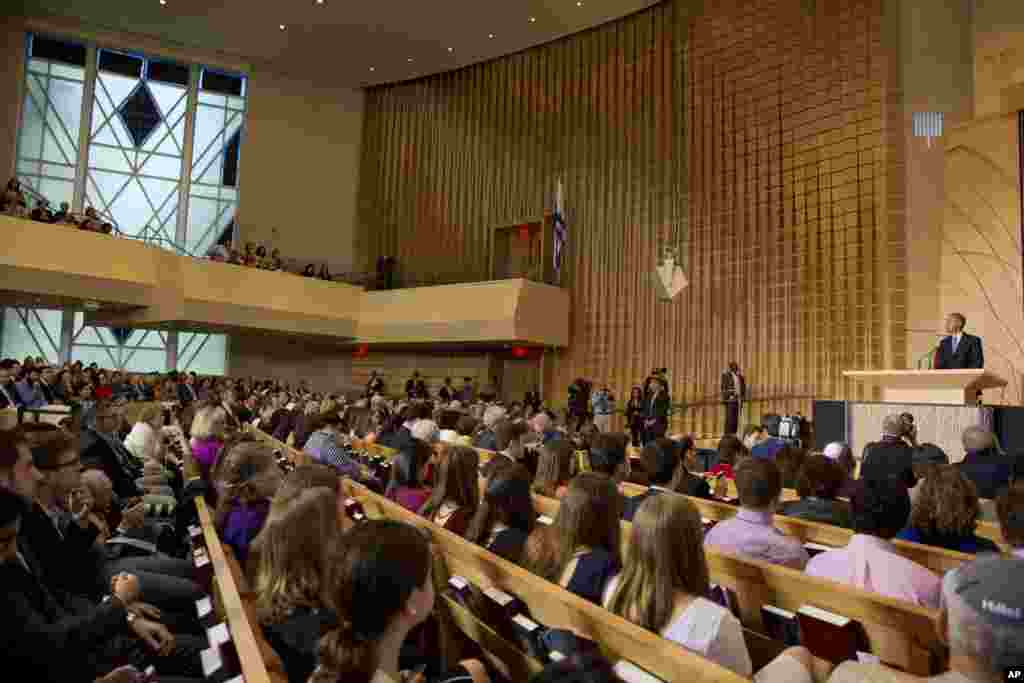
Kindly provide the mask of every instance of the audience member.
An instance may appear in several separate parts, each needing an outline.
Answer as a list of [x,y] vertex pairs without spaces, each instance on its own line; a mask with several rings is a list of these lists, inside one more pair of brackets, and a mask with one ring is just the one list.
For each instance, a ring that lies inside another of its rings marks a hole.
[[703,526],[701,517],[692,503],[681,496],[652,496],[644,501],[633,518],[630,543],[622,573],[610,581],[604,593],[603,602],[610,611],[683,646],[745,677],[751,677],[752,666],[739,620],[727,609],[707,599],[710,589],[709,574],[703,546]]
[[34,367],[26,368],[23,379],[15,383],[15,388],[19,402],[23,407],[31,409],[41,408],[47,405],[48,401],[44,395],[42,389],[40,382],[40,370]]
[[479,457],[474,449],[463,446],[453,446],[446,451],[440,461],[436,483],[429,497],[419,510],[419,514],[450,531],[459,535],[465,535],[470,521],[478,509],[480,497],[477,476]]
[[508,461],[522,464],[524,454],[521,439],[527,431],[525,424],[502,419],[496,423],[495,428],[497,454],[481,468],[480,474],[487,479],[497,466],[503,465],[502,461]]
[[475,436],[474,443],[475,447],[494,451],[498,450],[495,429],[496,424],[506,417],[506,412],[503,406],[492,405],[487,407],[484,412],[482,421],[483,429]]
[[487,479],[479,507],[466,532],[467,540],[479,544],[505,559],[516,563],[520,562],[524,546],[535,525],[536,517],[530,492],[531,481],[528,471],[520,465],[509,464],[502,467],[497,467]]
[[574,471],[573,460],[574,453],[572,444],[566,440],[558,439],[540,447],[537,471],[533,481],[532,491],[537,494],[551,498],[563,498],[567,492],[568,484]]
[[133,498],[142,494],[136,482],[143,477],[143,463],[134,456],[123,444],[118,431],[122,421],[122,413],[111,403],[104,400],[95,405],[93,426],[88,426],[82,431],[80,447],[82,468],[99,468],[110,478],[117,496],[123,499]]
[[209,480],[211,470],[216,462],[223,447],[226,436],[226,426],[227,416],[222,406],[214,404],[208,404],[202,406],[196,411],[192,421],[190,432],[191,436],[190,446],[192,458],[197,465],[203,479]]
[[890,597],[933,608],[938,606],[940,584],[938,578],[925,568],[899,554],[890,542],[905,525],[911,513],[910,499],[903,481],[896,478],[884,479],[868,479],[851,503],[854,534],[845,548],[823,552],[811,559],[806,568],[808,575],[825,578]]
[[998,546],[988,539],[977,536],[975,532],[980,512],[978,497],[973,484],[954,466],[940,465],[924,480],[913,504],[908,526],[898,534],[897,538],[971,554],[982,552],[999,552]]
[[779,468],[782,479],[783,488],[788,489],[796,488],[799,474],[802,469],[806,455],[803,449],[792,443],[785,442],[775,453],[774,458],[776,464]]
[[561,437],[561,433],[554,429],[551,418],[545,412],[540,412],[535,415],[530,423],[531,430],[540,435],[542,443],[546,444],[548,442]]
[[529,683],[622,683],[623,679],[616,675],[615,670],[611,663],[598,652],[573,653],[561,658],[556,658],[546,665],[544,669],[530,678]]
[[309,436],[303,449],[305,453],[309,453],[313,460],[336,468],[341,475],[356,479],[362,478],[362,466],[347,454],[343,444],[344,436],[344,420],[340,414],[337,404],[330,402],[326,410],[322,411],[317,418],[317,427]]
[[912,435],[914,427],[902,415],[890,414],[883,419],[883,432],[881,441],[868,443],[863,450],[860,478],[864,480],[883,480],[894,476],[909,489],[916,483],[912,470],[913,456],[913,448],[903,438]]
[[401,449],[391,460],[391,478],[385,493],[386,497],[413,512],[419,511],[430,496],[431,490],[424,485],[425,472],[432,453],[430,447],[424,442],[414,438],[412,443]]
[[781,473],[773,461],[754,457],[746,460],[736,469],[736,481],[740,505],[735,517],[719,522],[706,535],[705,542],[716,549],[738,555],[798,569],[802,569],[808,561],[808,555],[800,541],[781,532],[773,526],[772,521],[781,491]]
[[996,503],[996,510],[1002,536],[1005,542],[1010,548],[1011,554],[1015,557],[1024,559],[1024,484],[1018,483],[1010,487],[999,496]]
[[257,618],[269,643],[281,658],[290,683],[306,683],[316,666],[316,651],[321,637],[338,625],[337,615],[331,607],[325,579],[330,570],[329,559],[331,550],[342,541],[342,528],[336,491],[325,487],[314,487],[299,491],[282,504],[273,519],[269,518],[253,547],[259,549],[254,574]]
[[609,477],[596,473],[583,472],[575,476],[570,483],[568,492],[562,500],[553,525],[534,528],[526,547],[524,565],[533,572],[566,588],[571,592],[599,604],[607,581],[621,568],[620,539],[621,497],[613,481]]
[[1012,465],[1012,458],[1003,454],[995,436],[991,431],[978,426],[973,426],[965,429],[962,434],[962,441],[966,456],[958,466],[961,472],[974,483],[980,498],[994,499],[1002,489],[1007,486]]
[[749,450],[768,437],[767,432],[761,424],[751,424],[744,427],[742,439],[743,445]]
[[231,547],[239,561],[244,565],[250,543],[261,530],[269,512],[270,502],[281,482],[282,476],[272,452],[268,447],[252,440],[240,440],[225,445],[213,470],[213,476],[218,498],[215,515],[216,526],[223,541]]
[[844,474],[844,480],[837,497],[848,499],[852,497],[860,485],[860,480],[856,478],[857,461],[850,446],[844,442],[831,442],[825,448],[823,452],[824,457],[838,465]]
[[827,458],[823,455],[812,455],[804,460],[797,482],[796,490],[801,499],[784,504],[780,510],[781,514],[791,517],[847,528],[851,526],[850,511],[848,503],[837,499],[845,479],[845,473],[836,462]]
[[734,481],[735,477],[734,470],[738,463],[744,456],[749,455],[749,452],[738,437],[732,434],[726,434],[719,441],[717,449],[718,455],[718,463],[708,471],[709,475],[716,477],[723,476],[730,481]]
[[[330,569],[326,578],[329,603],[337,611],[337,627],[329,631],[320,642],[318,654],[319,664],[309,683],[344,681],[348,683],[398,683],[410,679],[399,670],[399,657],[402,646],[410,632],[426,620],[433,610],[435,594],[431,571],[432,560],[428,539],[415,528],[395,521],[374,520],[357,525],[348,533],[328,564]],[[433,678],[432,683],[453,683],[458,680],[484,683],[488,679],[480,662],[463,662],[456,670]],[[438,669],[425,662],[425,668]]]
[[589,447],[589,460],[592,471],[606,475],[617,483],[627,478],[628,462],[626,455],[626,438],[623,434],[611,433],[597,433],[592,440]]
[[[1024,595],[1020,588],[1020,578],[1024,573],[1024,560],[984,555],[947,573],[941,583],[942,611],[939,620],[943,641],[949,645],[949,671],[935,676],[912,680],[948,683],[993,683],[1006,680],[1007,672],[1019,668],[1024,660]],[[759,683],[812,683],[814,666],[810,652],[804,648],[790,648],[759,672],[756,679]],[[828,683],[858,683],[865,681],[880,683],[899,683],[911,679],[907,675],[879,664],[844,662],[828,677]]]
[[198,652],[205,644],[203,639],[171,634],[163,625],[144,616],[137,603],[140,594],[137,578],[126,574],[115,577],[110,584],[110,599],[94,604],[75,599],[55,588],[45,579],[38,557],[24,545],[22,524],[30,512],[29,504],[14,491],[0,486],[0,582],[4,586],[0,598],[0,631],[3,635],[4,664],[9,672],[30,672],[33,679],[52,681],[90,681],[100,679],[127,662],[139,671],[153,664],[162,681],[202,681]]

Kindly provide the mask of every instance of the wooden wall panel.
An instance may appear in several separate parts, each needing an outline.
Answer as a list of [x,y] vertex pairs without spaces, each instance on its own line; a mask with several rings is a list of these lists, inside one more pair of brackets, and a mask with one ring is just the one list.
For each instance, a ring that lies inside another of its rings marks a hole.
[[[492,228],[538,218],[550,204],[558,177],[564,180],[570,239],[562,281],[572,290],[571,345],[552,355],[554,386],[564,387],[580,374],[610,385],[621,397],[654,366],[669,367],[674,398],[691,404],[673,427],[708,433],[721,429],[722,412],[717,400],[719,373],[731,359],[744,366],[753,391],[752,416],[768,410],[809,412],[811,398],[868,398],[861,389],[841,379],[844,368],[874,368],[903,360],[894,341],[903,329],[903,227],[897,211],[901,182],[892,176],[900,148],[890,145],[894,80],[891,51],[882,48],[882,0],[838,0],[813,4],[797,0],[722,0],[712,3],[670,1],[596,29],[498,60],[410,83],[379,87],[368,91],[361,194],[360,255],[370,267],[379,255],[394,254],[408,276],[448,271],[486,279]],[[671,303],[658,302],[650,279],[660,248],[668,242],[679,246],[692,285]]]

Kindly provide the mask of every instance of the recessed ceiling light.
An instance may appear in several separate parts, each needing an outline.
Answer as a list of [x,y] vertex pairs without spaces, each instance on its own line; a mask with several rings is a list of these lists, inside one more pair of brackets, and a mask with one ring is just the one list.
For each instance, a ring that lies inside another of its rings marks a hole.
[[166,6],[167,4],[167,0],[159,0],[159,4],[162,6]]
[[316,4],[321,5],[325,4],[325,0],[316,0]]
[[536,17],[529,17],[529,21],[532,23],[536,22]]
[[450,47],[448,47],[447,50],[449,53],[453,52],[454,48]]
[[375,71],[375,67],[371,66],[370,68],[369,66],[369,70],[372,72]]
[[583,5],[583,4],[582,0],[577,0],[576,5],[578,7],[582,7]]
[[287,27],[285,24],[280,24],[279,26],[279,30],[281,31],[285,31]]
[[411,58],[407,58],[407,62],[411,63],[413,62],[413,58],[409,57]]
[[491,39],[493,39],[495,36],[495,34],[491,33],[487,36]]

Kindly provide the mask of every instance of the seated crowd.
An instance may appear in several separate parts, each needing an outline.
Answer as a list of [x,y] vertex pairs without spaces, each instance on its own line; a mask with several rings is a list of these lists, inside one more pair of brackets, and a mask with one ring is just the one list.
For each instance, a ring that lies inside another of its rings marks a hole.
[[[0,388],[13,406],[27,406],[37,387],[45,405],[62,401],[65,381],[71,386],[72,417],[63,426],[31,422],[0,433],[0,543],[5,599],[4,657],[45,680],[121,681],[152,664],[163,681],[203,679],[198,654],[206,645],[192,605],[202,595],[186,553],[191,499],[200,494],[210,502],[218,535],[242,565],[253,589],[257,623],[293,682],[500,681],[493,665],[473,658],[447,668],[428,634],[435,598],[430,539],[399,521],[370,520],[349,513],[341,480],[357,481],[411,512],[737,674],[766,682],[811,680],[815,667],[806,649],[791,649],[756,673],[738,616],[713,596],[707,553],[724,553],[780,565],[917,605],[944,609],[951,666],[964,681],[996,681],[1005,666],[1024,664],[1024,595],[1012,579],[1024,566],[1024,485],[1017,459],[1001,456],[992,434],[976,427],[964,431],[965,462],[953,465],[933,446],[919,445],[905,415],[886,419],[882,439],[865,447],[860,463],[842,443],[811,454],[754,426],[741,438],[724,436],[710,463],[689,437],[650,440],[633,459],[627,451],[628,435],[583,428],[569,433],[547,411],[490,400],[388,400],[379,390],[362,397],[323,396],[270,381],[211,379],[180,372],[151,382],[91,368],[52,368],[28,358],[25,363],[3,361]],[[776,513],[853,530],[848,545],[810,556],[802,543],[775,527]],[[897,553],[896,538],[983,556],[941,577]],[[535,680],[618,680],[598,658],[574,657],[551,666]],[[995,491],[995,510],[1010,556],[976,533],[980,488]],[[251,425],[305,453],[312,463],[286,467],[279,452],[246,432]],[[737,507],[735,515],[707,529],[693,499],[717,500]],[[883,675],[877,666],[846,663],[829,680],[849,682]],[[387,462],[367,461],[362,450],[375,443],[395,449]],[[201,481],[185,482],[180,465],[194,461]],[[95,383],[89,399],[73,393],[75,380]],[[558,504],[552,519],[536,512],[542,498]],[[782,505],[783,489],[793,487],[798,497]],[[637,483],[648,486],[641,495],[624,495]]]

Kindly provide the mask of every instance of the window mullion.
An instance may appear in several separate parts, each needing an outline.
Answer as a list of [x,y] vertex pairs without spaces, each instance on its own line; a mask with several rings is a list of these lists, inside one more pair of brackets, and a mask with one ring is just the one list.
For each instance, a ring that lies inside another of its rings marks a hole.
[[75,177],[72,210],[79,214],[83,212],[86,193],[86,185],[88,173],[89,145],[91,137],[92,119],[95,95],[95,90],[98,68],[97,49],[95,45],[89,45],[86,54],[86,63],[78,143],[78,154]]
[[167,331],[166,344],[166,366],[165,371],[177,370],[178,360],[178,331]]
[[70,308],[65,308],[62,312],[59,357],[60,364],[69,363],[71,359],[74,336],[74,328],[75,310]]
[[189,223],[189,209],[195,126],[201,71],[201,67],[193,64],[190,69],[190,74],[187,105],[186,106],[182,161],[182,170],[179,185],[179,199],[175,238],[177,250],[185,252]]

